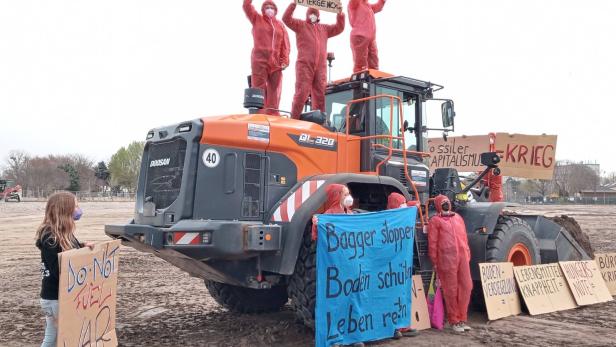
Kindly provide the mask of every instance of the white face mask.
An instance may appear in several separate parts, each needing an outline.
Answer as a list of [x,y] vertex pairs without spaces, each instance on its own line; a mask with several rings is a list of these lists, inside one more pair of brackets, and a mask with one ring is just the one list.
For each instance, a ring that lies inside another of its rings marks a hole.
[[353,197],[349,195],[344,199],[343,204],[347,208],[352,206],[354,202]]
[[318,17],[314,14],[311,14],[309,17],[309,18],[312,23],[316,23],[318,21]]
[[271,18],[275,16],[275,14],[276,14],[274,9],[270,8],[269,8],[265,10],[265,14],[269,17]]

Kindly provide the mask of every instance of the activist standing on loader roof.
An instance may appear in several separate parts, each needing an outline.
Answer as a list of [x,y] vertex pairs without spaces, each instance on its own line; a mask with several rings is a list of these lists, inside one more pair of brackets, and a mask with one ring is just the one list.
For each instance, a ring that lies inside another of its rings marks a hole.
[[327,84],[327,42],[329,38],[336,36],[344,31],[345,23],[345,15],[341,12],[337,14],[337,20],[335,25],[320,24],[320,14],[318,10],[309,7],[304,21],[293,18],[293,13],[296,8],[296,3],[292,2],[284,13],[283,22],[296,33],[296,38],[298,50],[298,56],[296,64],[296,81],[295,94],[292,105],[291,115],[293,119],[299,119],[306,100],[311,94],[312,110],[317,110],[325,111],[325,92]]
[[379,69],[379,64],[378,51],[376,41],[376,23],[374,15],[382,10],[385,4],[386,0],[379,0],[374,4],[368,3],[368,0],[350,0],[348,7],[349,18],[352,29],[350,39],[354,62],[354,72],[357,72],[369,69]]
[[251,66],[252,70],[251,87],[261,89],[265,94],[264,110],[262,112],[272,115],[279,115],[278,109],[281,97],[282,85],[282,72],[289,64],[290,45],[287,31],[283,24],[275,18],[277,11],[277,7],[273,1],[264,1],[259,15],[252,4],[252,0],[244,0],[243,4],[243,8],[248,18],[253,25],[252,32],[254,44],[251,57]]
[[74,222],[81,218],[82,212],[73,194],[68,192],[58,192],[49,197],[46,206],[44,219],[36,233],[36,246],[41,250],[41,267],[42,283],[40,303],[46,318],[46,326],[44,338],[41,347],[55,347],[57,338],[59,274],[58,254],[64,251],[84,247],[94,248],[94,243],[79,243],[74,234],[76,227]]
[[452,207],[448,198],[442,194],[435,198],[435,206],[437,214],[430,219],[428,226],[429,257],[440,281],[445,301],[445,306],[447,314],[447,320],[455,332],[462,332],[472,330],[466,323],[468,308],[473,284],[470,272],[470,260],[471,256],[464,221],[461,216],[451,211]]

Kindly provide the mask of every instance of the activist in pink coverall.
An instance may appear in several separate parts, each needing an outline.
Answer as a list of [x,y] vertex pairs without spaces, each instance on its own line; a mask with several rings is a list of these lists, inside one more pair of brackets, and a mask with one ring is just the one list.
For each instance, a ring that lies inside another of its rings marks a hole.
[[[251,85],[254,88],[258,88],[263,90],[265,94],[264,110],[262,112],[272,115],[279,115],[278,111],[281,96],[282,86],[282,72],[289,64],[290,45],[287,31],[283,23],[276,19],[277,7],[273,1],[264,1],[261,10],[261,15],[257,12],[252,4],[252,0],[244,0],[243,4],[243,8],[248,18],[253,25],[252,30],[254,45],[251,57],[251,66],[252,70]],[[272,8],[274,11],[267,11]]]
[[374,15],[382,10],[385,4],[386,0],[379,0],[374,4],[368,3],[368,0],[350,0],[348,5],[349,19],[352,28],[351,35],[351,46],[354,62],[354,72],[357,72],[369,69],[379,69],[379,64],[378,51],[376,41],[376,23]]
[[[353,204],[353,200],[348,189],[345,185],[337,184],[332,184],[326,187],[327,200],[324,205],[325,212],[322,214],[353,214],[351,208]],[[312,240],[317,240],[317,228],[318,220],[313,216],[312,235]]]
[[[305,103],[310,95],[312,100],[311,109],[325,111],[325,93],[327,82],[327,42],[329,38],[336,36],[343,32],[345,25],[345,17],[343,13],[339,13],[335,25],[320,24],[320,14],[318,10],[309,7],[306,14],[306,20],[299,20],[292,17],[296,6],[295,1],[289,5],[283,16],[283,21],[296,35],[298,54],[296,65],[296,78],[295,95],[293,101],[291,113],[292,118],[299,119]],[[315,21],[311,21],[311,15],[317,16]]]
[[491,169],[488,174],[484,177],[483,181],[485,185],[489,188],[489,198],[490,202],[500,202],[504,201],[504,196],[502,188],[502,175],[494,175]]
[[437,214],[430,219],[428,226],[429,256],[440,281],[444,297],[448,321],[452,326],[467,321],[467,313],[473,284],[470,272],[470,253],[465,224],[461,216],[451,211],[451,203],[445,195],[438,195],[435,200]]

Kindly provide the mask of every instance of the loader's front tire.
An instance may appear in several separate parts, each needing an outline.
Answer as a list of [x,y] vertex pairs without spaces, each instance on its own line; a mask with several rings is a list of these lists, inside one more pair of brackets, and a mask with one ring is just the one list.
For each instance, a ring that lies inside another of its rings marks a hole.
[[[494,231],[489,237],[486,244],[486,252],[485,256],[486,262],[513,262],[514,266],[542,264],[541,263],[538,241],[530,225],[520,218],[512,216],[500,216]],[[486,310],[481,281],[474,281],[471,301],[473,310],[482,312]]]
[[500,216],[497,224],[493,233],[489,236],[486,247],[486,262],[513,262],[514,266],[533,265],[541,264],[541,261],[538,242],[530,225],[520,218],[512,216]]
[[288,287],[288,294],[297,319],[306,326],[314,330],[315,328],[316,287],[316,243],[311,240],[311,224],[309,224],[305,231],[294,272],[290,279]]
[[280,310],[288,301],[287,291],[286,286],[276,286],[269,289],[256,289],[241,287],[205,280],[205,284],[210,294],[216,302],[232,311],[240,313],[259,313],[274,312]]

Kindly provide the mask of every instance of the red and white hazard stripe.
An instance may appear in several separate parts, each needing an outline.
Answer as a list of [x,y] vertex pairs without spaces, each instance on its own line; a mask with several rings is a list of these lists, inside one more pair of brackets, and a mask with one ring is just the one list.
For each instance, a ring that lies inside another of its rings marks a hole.
[[312,180],[304,183],[279,206],[275,211],[272,217],[272,222],[287,222],[291,221],[296,211],[300,208],[302,204],[306,202],[310,196],[316,192],[324,183],[324,180]]
[[200,234],[195,232],[175,232],[174,235],[174,244],[179,245],[196,245],[200,243],[200,237],[199,239]]

